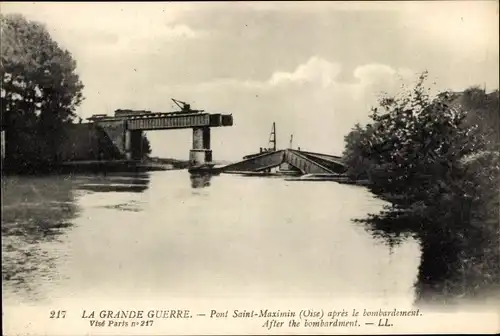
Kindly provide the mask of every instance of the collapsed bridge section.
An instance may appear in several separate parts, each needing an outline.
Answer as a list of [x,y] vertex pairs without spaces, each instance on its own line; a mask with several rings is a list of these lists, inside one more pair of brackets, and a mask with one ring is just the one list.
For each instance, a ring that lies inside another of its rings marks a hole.
[[264,152],[246,159],[223,167],[221,167],[221,171],[227,173],[262,172],[279,166],[286,163],[300,171],[303,174],[334,174],[345,173],[346,167],[340,157],[317,153],[288,149],[266,152]]

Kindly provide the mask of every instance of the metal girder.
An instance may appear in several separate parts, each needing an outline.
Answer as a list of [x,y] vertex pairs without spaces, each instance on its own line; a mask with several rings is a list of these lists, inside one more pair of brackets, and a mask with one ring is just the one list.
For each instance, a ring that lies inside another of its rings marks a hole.
[[129,130],[145,130],[178,129],[200,127],[210,127],[233,126],[233,119],[232,115],[202,113],[180,114],[175,115],[157,113],[147,115],[119,117],[110,117],[95,119],[95,122],[99,124],[105,124],[119,122],[126,122],[126,128]]
[[265,152],[257,156],[238,162],[222,167],[222,171],[230,172],[260,171],[278,166],[283,162],[284,158],[284,150],[278,150],[280,151],[269,152]]
[[287,150],[285,154],[285,162],[286,162],[295,167],[305,174],[312,174],[317,173],[315,174],[323,173],[332,174],[333,172],[332,170],[316,161],[303,155],[299,151],[293,150]]
[[339,164],[340,165],[345,165],[342,160],[342,158],[337,156],[320,153],[319,153],[304,151],[299,150],[300,153],[309,157],[316,158],[318,158],[322,160],[328,161]]
[[328,156],[321,156],[309,154],[303,153],[305,152],[300,152],[300,154],[304,156],[333,171],[336,173],[344,173],[347,168],[346,165],[338,160],[332,160],[325,158]]
[[221,170],[227,172],[257,172],[278,166],[283,163],[287,163],[300,170],[303,174],[322,173],[332,174],[336,170],[315,159],[307,156],[296,150],[287,149],[277,151],[267,152],[257,155],[239,162],[222,167]]

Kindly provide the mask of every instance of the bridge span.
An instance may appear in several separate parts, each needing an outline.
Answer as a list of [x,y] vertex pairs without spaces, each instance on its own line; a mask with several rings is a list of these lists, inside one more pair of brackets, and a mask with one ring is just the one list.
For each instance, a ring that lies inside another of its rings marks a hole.
[[211,127],[233,126],[233,118],[231,114],[211,113],[207,113],[202,110],[191,110],[189,104],[173,100],[184,104],[179,112],[158,112],[127,110],[116,110],[114,116],[110,116],[101,114],[92,116],[87,120],[100,126],[113,140],[119,149],[123,151],[127,160],[135,160],[140,159],[141,155],[140,151],[143,131],[160,130],[185,129],[189,128],[193,131],[192,146],[190,153],[190,165],[195,166],[202,165],[207,162],[212,162],[211,135]]

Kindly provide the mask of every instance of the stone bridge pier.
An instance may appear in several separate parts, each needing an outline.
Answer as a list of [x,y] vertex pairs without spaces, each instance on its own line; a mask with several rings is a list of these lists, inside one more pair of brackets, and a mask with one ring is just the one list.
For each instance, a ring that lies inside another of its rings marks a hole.
[[[194,166],[202,165],[206,163],[212,162],[211,135],[211,131],[210,127],[196,127],[192,129],[193,134],[192,143],[192,147],[189,158],[190,164]],[[138,160],[142,158],[142,130],[125,130],[125,139],[124,143],[126,160]]]
[[127,160],[140,160],[142,157],[142,136],[143,130],[125,130],[125,155]]
[[192,148],[190,151],[190,156],[189,160],[191,165],[194,166],[202,165],[206,163],[212,162],[211,137],[211,131],[210,127],[193,127],[193,133]]

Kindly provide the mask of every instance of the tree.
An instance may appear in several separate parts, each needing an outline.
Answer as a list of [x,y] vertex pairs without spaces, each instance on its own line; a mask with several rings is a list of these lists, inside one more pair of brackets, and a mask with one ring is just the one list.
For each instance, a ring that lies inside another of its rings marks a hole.
[[6,131],[7,159],[13,163],[30,162],[52,162],[56,160],[57,146],[62,140],[64,124],[71,122],[75,116],[75,107],[81,103],[83,86],[76,72],[76,63],[69,52],[61,48],[51,37],[44,25],[37,22],[26,20],[22,15],[0,15],[0,30],[1,60],[0,64],[1,92],[1,109],[2,125]]
[[466,169],[461,163],[462,158],[485,148],[484,140],[476,130],[463,122],[466,116],[465,110],[452,106],[447,95],[443,94],[435,98],[430,98],[424,85],[427,75],[423,73],[414,89],[402,92],[399,96],[382,98],[379,106],[373,109],[371,117],[373,122],[363,129],[358,126],[348,135],[348,139],[358,138],[360,140],[348,143],[345,154],[349,167],[349,171],[365,171],[372,181],[376,192],[383,193],[399,206],[409,206],[419,202],[426,204],[434,204],[443,192],[460,193],[455,182],[462,179]]
[[375,163],[371,160],[370,156],[366,151],[369,146],[369,140],[373,132],[372,126],[368,124],[367,128],[363,128],[358,122],[354,127],[344,138],[345,143],[345,147],[343,155],[346,164],[348,168],[346,173],[353,179],[364,179],[369,178],[369,167],[372,167]]
[[[389,223],[399,226],[408,225],[406,229],[417,233],[422,242],[423,258],[421,266],[420,287],[463,295],[467,294],[474,295],[485,286],[500,285],[499,254],[498,246],[500,242],[499,209],[500,164],[498,150],[499,129],[492,126],[499,125],[498,91],[488,94],[478,88],[471,88],[462,93],[444,92],[431,98],[425,85],[426,73],[422,73],[414,89],[402,91],[400,95],[381,99],[378,106],[372,110],[371,123],[364,127],[357,125],[346,137],[346,148],[344,154],[349,174],[354,177],[364,174],[371,182],[370,190],[391,202],[391,206],[374,221],[378,227],[391,232],[400,232],[404,227],[390,227]],[[429,273],[435,274],[429,278]]]
[[149,156],[150,153],[151,155],[151,148],[150,143],[146,135],[144,134],[142,134],[141,143],[141,150],[142,158],[145,158]]
[[471,127],[477,125],[478,130],[484,137],[486,147],[491,150],[500,149],[500,123],[499,90],[496,90],[488,94],[484,90],[477,87],[470,87],[455,99],[454,103],[459,106],[468,111],[465,122]]

